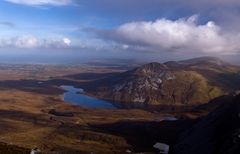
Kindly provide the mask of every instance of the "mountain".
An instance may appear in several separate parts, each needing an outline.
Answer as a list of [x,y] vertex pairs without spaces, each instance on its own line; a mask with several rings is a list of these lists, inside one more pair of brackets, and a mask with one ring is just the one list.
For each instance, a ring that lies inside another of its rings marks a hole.
[[203,104],[214,98],[225,94],[238,92],[240,83],[240,67],[229,64],[217,58],[211,57],[203,57],[181,61],[175,61],[167,62],[163,64],[155,62],[146,64],[132,70],[102,79],[93,82],[91,87],[95,87],[90,92],[99,97],[123,104],[129,106],[138,107],[142,107],[146,105],[157,106],[161,105],[172,106],[189,106]]
[[201,120],[191,128],[184,132],[180,137],[176,144],[172,149],[172,154],[204,154],[240,154],[240,103],[239,105],[240,99],[240,95],[236,96],[226,96],[219,99],[215,100],[215,103],[221,104],[216,110],[212,112]]
[[220,66],[225,66],[232,65],[218,58],[214,57],[198,57],[200,58],[196,58],[180,61],[178,62],[184,65],[197,65],[210,64]]
[[235,66],[218,58],[214,57],[198,57],[200,58],[195,58],[186,60],[178,61],[179,62],[174,61],[166,62],[165,65],[166,65],[173,68],[177,69],[177,68],[194,69],[212,70],[213,71],[227,71],[234,70]]

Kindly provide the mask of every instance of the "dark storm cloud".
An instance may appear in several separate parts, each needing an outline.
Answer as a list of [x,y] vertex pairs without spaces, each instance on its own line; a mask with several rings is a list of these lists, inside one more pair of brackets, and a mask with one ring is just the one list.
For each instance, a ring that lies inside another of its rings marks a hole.
[[238,0],[186,0],[123,0],[119,1],[107,0],[97,0],[99,1],[93,0],[89,0],[86,2],[80,1],[78,2],[86,6],[95,7],[99,9],[108,11],[109,10],[115,10],[115,12],[119,12],[123,13],[127,11],[127,13],[131,12],[132,13],[141,13],[141,11],[144,11],[157,10],[161,12],[163,10],[167,10],[164,8],[170,8],[174,9],[179,8],[184,8],[190,10],[199,10],[197,9],[205,10],[219,8],[230,8],[239,7],[240,5],[240,1]]
[[96,1],[90,0],[83,5],[87,6],[93,10],[108,19],[120,19],[121,22],[117,24],[114,28],[102,28],[96,27],[90,30],[99,36],[99,38],[121,44],[124,49],[138,50],[147,51],[151,50],[160,51],[186,51],[222,54],[238,53],[240,48],[237,42],[240,38],[240,1],[238,0],[173,0],[123,0],[119,1],[105,0]]
[[121,0],[117,1],[113,0],[90,0],[86,1],[75,1],[85,7],[90,9],[97,14],[103,15],[109,19],[113,20],[119,18],[126,21],[152,20],[164,17],[170,19],[177,19],[182,17],[191,16],[194,14],[202,15],[198,22],[204,22],[208,20],[212,20],[221,25],[229,29],[233,27],[238,29],[235,25],[240,23],[240,17],[239,19],[240,11],[240,0]]

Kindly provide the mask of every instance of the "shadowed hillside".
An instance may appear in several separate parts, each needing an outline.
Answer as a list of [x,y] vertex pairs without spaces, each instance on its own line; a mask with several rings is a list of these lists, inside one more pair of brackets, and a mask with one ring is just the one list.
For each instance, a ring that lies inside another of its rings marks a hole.
[[[190,128],[182,134],[177,143],[173,148],[172,153],[177,154],[193,154],[191,153],[200,154],[236,154],[240,153],[240,138],[239,140],[240,132],[240,120],[239,115],[240,111],[240,107],[239,103],[240,99],[240,95],[223,98],[214,101],[221,104],[218,108],[200,121],[191,128]],[[221,103],[222,99],[224,101]]]

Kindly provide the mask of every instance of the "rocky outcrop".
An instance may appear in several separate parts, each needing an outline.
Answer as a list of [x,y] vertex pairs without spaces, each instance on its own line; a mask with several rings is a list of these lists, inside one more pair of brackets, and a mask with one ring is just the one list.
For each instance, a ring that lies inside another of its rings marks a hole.
[[155,98],[149,96],[154,95],[158,97],[156,92],[160,89],[161,89],[162,84],[167,81],[174,80],[175,76],[168,67],[162,64],[156,63],[150,63],[127,73],[128,75],[123,77],[117,84],[113,86],[112,91],[113,100],[117,101],[126,102],[141,103],[145,103],[153,100],[150,99]]

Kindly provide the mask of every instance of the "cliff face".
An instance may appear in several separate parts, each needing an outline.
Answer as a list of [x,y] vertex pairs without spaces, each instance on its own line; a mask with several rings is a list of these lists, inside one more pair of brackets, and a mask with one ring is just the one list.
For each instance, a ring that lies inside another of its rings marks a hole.
[[168,62],[164,64],[158,63],[152,63],[146,64],[133,70],[129,71],[98,81],[96,85],[96,95],[109,100],[119,102],[126,104],[131,104],[135,106],[152,105],[196,105],[205,103],[214,98],[229,92],[233,92],[237,91],[239,87],[237,85],[240,81],[239,68],[223,62],[217,59],[208,57],[177,62]]
[[224,102],[223,104],[220,100],[215,100],[222,103],[216,110],[212,112],[201,120],[195,125],[190,129],[184,132],[180,137],[177,143],[172,149],[171,153],[176,154],[207,154],[236,154],[240,153],[240,99],[240,95],[234,97],[234,96],[222,98]]

